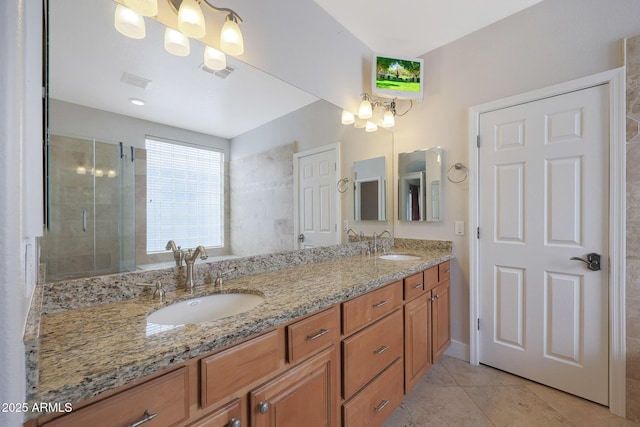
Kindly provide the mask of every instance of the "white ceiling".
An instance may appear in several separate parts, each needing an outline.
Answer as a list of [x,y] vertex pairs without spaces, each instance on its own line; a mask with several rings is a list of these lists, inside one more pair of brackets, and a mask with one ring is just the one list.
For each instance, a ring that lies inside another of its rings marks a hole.
[[402,56],[417,57],[542,1],[543,0],[314,0],[326,11],[376,53],[381,53]]
[[[50,2],[50,96],[56,99],[230,139],[311,103],[318,98],[228,56],[228,63],[237,69],[226,79],[221,79],[201,70],[203,44],[192,41],[189,57],[177,57],[165,52],[162,45],[164,26],[146,18],[146,38],[141,40],[128,39],[113,28],[113,19],[116,3],[111,0],[56,0]],[[540,0],[314,0],[374,52],[403,56],[418,56],[536,3]],[[151,80],[151,84],[144,89],[121,83],[121,78],[124,72]],[[143,99],[147,105],[138,108],[127,101],[131,97]]]

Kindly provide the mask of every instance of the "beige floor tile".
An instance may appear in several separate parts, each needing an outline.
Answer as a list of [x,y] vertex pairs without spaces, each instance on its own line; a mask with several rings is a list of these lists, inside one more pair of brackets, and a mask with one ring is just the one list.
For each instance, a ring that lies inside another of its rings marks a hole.
[[626,419],[611,414],[608,408],[566,393],[539,384],[531,383],[527,387],[550,406],[574,425],[582,427],[596,427],[605,426],[609,427],[638,426],[638,424]]
[[422,379],[421,382],[426,382],[433,385],[440,386],[458,386],[458,384],[454,378],[441,363],[436,363]]
[[554,426],[572,426],[572,424],[523,384],[515,386],[485,386],[463,387],[470,397],[496,426],[530,426],[534,427],[541,426],[549,427]]
[[525,385],[527,381],[521,378],[493,368],[484,365],[474,366],[465,361],[450,357],[444,357],[441,362],[442,364],[460,386],[466,387],[471,386],[498,385]]

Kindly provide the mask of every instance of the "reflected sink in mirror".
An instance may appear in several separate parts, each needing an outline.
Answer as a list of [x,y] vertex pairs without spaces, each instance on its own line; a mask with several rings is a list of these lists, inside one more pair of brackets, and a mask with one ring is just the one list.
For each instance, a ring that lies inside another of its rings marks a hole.
[[187,324],[196,324],[202,322],[215,320],[249,311],[261,304],[265,301],[264,297],[259,295],[244,293],[230,293],[226,294],[215,294],[206,296],[177,302],[156,311],[147,316],[147,324],[177,326]]
[[388,260],[402,261],[413,260],[417,260],[421,258],[420,256],[405,254],[386,254],[378,257],[379,259]]

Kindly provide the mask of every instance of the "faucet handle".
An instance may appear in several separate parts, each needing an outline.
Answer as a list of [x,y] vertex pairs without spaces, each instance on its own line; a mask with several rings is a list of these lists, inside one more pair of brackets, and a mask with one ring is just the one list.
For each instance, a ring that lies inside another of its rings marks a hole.
[[155,287],[155,289],[153,293],[153,299],[156,300],[162,301],[164,298],[166,293],[161,282],[159,280],[154,283],[155,284],[147,283],[136,283],[137,286],[151,287]]

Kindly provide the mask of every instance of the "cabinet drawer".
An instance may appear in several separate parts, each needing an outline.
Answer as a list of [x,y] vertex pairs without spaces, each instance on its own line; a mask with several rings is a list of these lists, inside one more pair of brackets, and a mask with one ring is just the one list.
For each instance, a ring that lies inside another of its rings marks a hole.
[[430,268],[424,271],[424,280],[425,290],[429,290],[433,288],[438,285],[439,279],[439,265]]
[[396,308],[400,306],[402,302],[402,282],[401,280],[367,293],[342,304],[343,322],[343,332],[345,335],[354,332],[367,324],[391,312]]
[[240,399],[236,399],[195,423],[189,425],[189,427],[232,427],[234,422],[239,421],[241,426],[244,425],[243,420]]
[[423,274],[424,273],[420,272],[404,278],[404,299],[409,300],[423,293],[425,288],[424,283]]
[[188,386],[188,368],[184,367],[103,400],[46,423],[44,425],[48,427],[60,426],[71,427],[129,426],[139,421],[152,417],[145,425],[150,427],[157,426],[173,426],[187,419],[189,415]]
[[201,393],[200,400],[203,408],[219,401],[228,395],[231,391],[240,389],[258,380],[279,368],[282,357],[278,332],[274,331],[200,360],[201,368]]
[[395,360],[403,354],[403,319],[402,310],[398,310],[393,313],[343,341],[342,345],[343,369],[343,394],[345,399],[352,395]]
[[337,309],[334,307],[297,322],[287,327],[288,339],[288,358],[290,363],[296,362],[329,346],[337,340],[339,335],[338,326]]
[[352,399],[343,405],[343,418],[345,427],[365,427],[380,426],[390,415],[401,402],[403,397],[403,377],[402,360],[398,359],[393,364]]
[[450,278],[450,261],[447,261],[442,263],[438,265],[439,271],[439,280],[437,280],[441,283],[449,280]]

